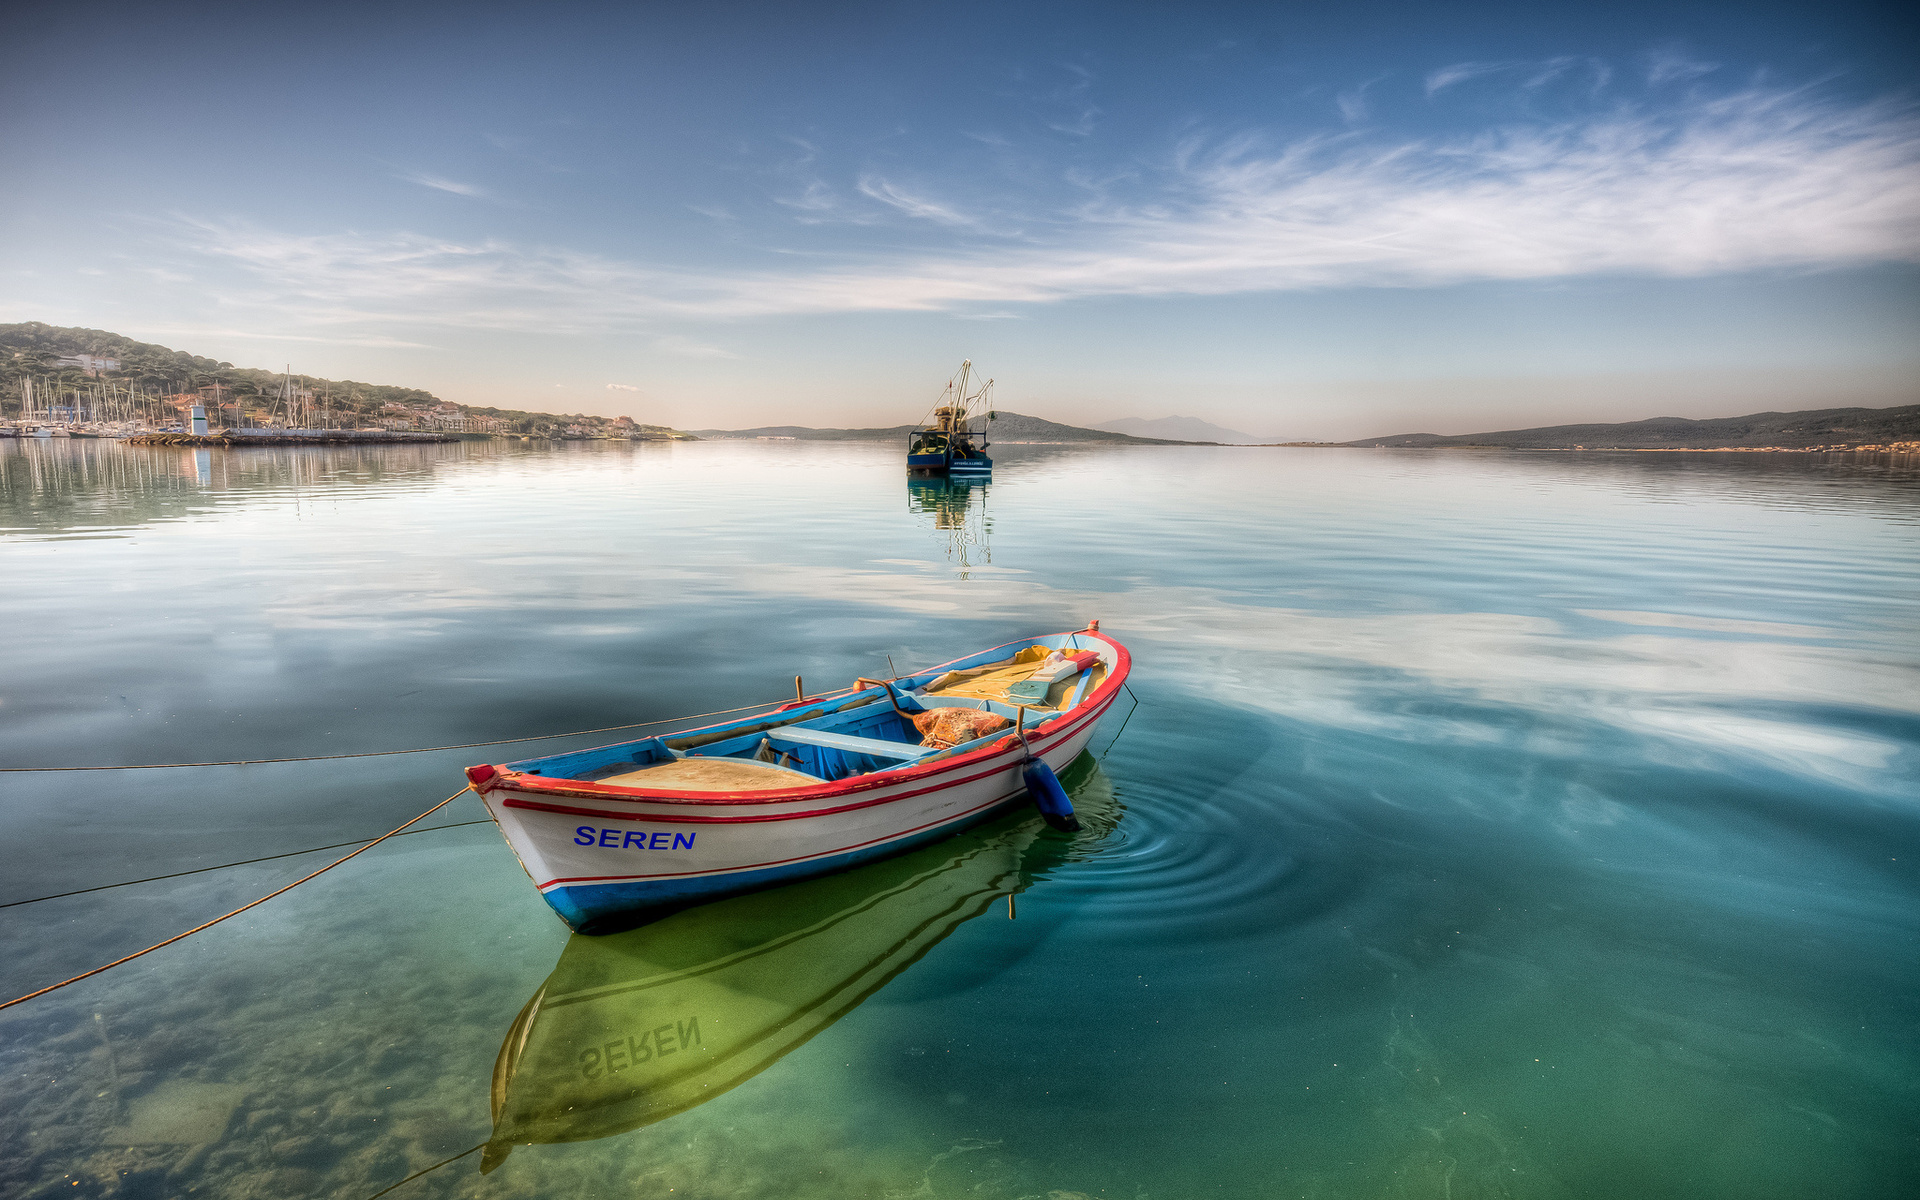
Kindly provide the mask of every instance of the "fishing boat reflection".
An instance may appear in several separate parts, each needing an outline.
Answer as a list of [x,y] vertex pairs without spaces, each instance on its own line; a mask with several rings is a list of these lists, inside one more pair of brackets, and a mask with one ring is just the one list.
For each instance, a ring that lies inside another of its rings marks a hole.
[[931,515],[934,527],[946,540],[948,558],[961,569],[963,579],[969,569],[991,563],[989,538],[991,519],[987,511],[987,499],[991,485],[986,479],[945,476],[909,476],[907,483],[909,511],[917,515]]
[[499,1051],[492,1082],[493,1134],[483,1154],[482,1172],[498,1167],[514,1145],[587,1141],[630,1131],[687,1110],[744,1083],[843,1017],[966,922],[1010,898],[1111,828],[1117,812],[1110,788],[1090,756],[1083,756],[1063,778],[1087,824],[1072,838],[1048,831],[1038,815],[1027,809],[918,851],[850,871],[689,909],[623,934],[571,937],[555,969],[519,1014]]

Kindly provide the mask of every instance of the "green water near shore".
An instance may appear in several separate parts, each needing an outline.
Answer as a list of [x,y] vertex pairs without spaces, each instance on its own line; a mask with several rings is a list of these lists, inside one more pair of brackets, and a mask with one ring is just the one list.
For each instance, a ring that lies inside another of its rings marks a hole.
[[[704,712],[837,683],[1096,617],[1137,655],[1138,712],[1108,718],[1073,786],[1095,820],[1079,839],[1016,831],[1017,861],[930,858],[923,880],[882,871],[791,899],[814,981],[719,978],[740,1019],[769,1020],[851,980],[818,1027],[675,1115],[583,1140],[518,1144],[481,1174],[500,1048],[549,981],[639,987],[567,938],[469,796],[404,836],[232,922],[0,1017],[0,1192],[10,1196],[369,1196],[464,1150],[393,1196],[1347,1197],[1901,1196],[1920,1175],[1920,877],[1920,473],[1882,457],[1006,448],[989,489],[908,488],[893,447],[795,444],[383,446],[200,452],[91,443],[0,445],[0,765],[281,757],[466,742]],[[462,765],[494,751],[142,774],[0,775],[1,903],[377,835],[455,790]],[[146,945],[296,879],[344,849],[0,909],[0,990],[12,996]],[[635,962],[719,953],[672,931],[638,940]]]

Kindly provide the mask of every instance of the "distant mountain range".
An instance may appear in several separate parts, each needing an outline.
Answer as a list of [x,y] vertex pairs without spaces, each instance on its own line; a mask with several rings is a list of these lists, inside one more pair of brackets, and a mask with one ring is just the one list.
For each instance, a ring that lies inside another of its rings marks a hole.
[[1692,449],[1777,447],[1782,449],[1841,448],[1920,440],[1920,404],[1881,409],[1849,408],[1761,413],[1738,417],[1698,420],[1668,416],[1624,423],[1567,425],[1451,436],[1422,433],[1402,434],[1337,443],[1342,446],[1410,448],[1481,447],[1540,449]]
[[[1182,439],[1134,436],[1105,429],[1078,427],[1002,410],[988,428],[987,441],[997,444],[1039,443],[1044,444],[1072,443],[1137,444],[1188,444]],[[694,436],[704,439],[792,438],[796,440],[831,441],[904,440],[917,426],[909,424],[890,427],[846,429],[791,426],[773,426],[734,430],[707,429],[690,431]]]
[[1229,444],[1257,444],[1274,442],[1279,439],[1260,437],[1217,425],[1198,418],[1186,416],[1168,416],[1159,419],[1125,418],[1093,423],[1091,428],[1145,438],[1193,442],[1211,442]]

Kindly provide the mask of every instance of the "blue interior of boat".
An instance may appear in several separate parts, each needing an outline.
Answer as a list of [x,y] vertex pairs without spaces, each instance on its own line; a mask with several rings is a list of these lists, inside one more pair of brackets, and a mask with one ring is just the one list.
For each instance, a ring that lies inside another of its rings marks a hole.
[[[735,736],[704,740],[725,732],[727,725],[690,735],[658,737],[505,764],[506,769],[553,778],[589,780],[684,756],[727,757],[775,762],[826,782],[961,754],[1007,734],[1005,730],[945,750],[922,746],[920,733],[888,703],[887,689],[876,687],[781,712],[750,715],[730,724],[742,728]],[[1086,648],[1075,634],[1044,636],[995,648],[945,665],[942,670],[895,680],[893,698],[908,714],[938,707],[968,707],[1019,720],[1018,709],[1005,703],[973,698],[950,698],[916,693],[944,672],[1006,661],[1016,650],[1033,645],[1065,649]],[[1037,729],[1083,699],[1092,677],[1088,672],[1060,711],[1026,712],[1026,728]],[[702,738],[698,746],[675,747],[674,742]]]

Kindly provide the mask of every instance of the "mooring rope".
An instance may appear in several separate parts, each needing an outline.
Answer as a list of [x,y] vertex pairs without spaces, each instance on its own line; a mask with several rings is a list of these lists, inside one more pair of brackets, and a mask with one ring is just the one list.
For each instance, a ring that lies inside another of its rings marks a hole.
[[1132,717],[1140,705],[1136,695],[1132,691],[1130,685],[1123,683],[1123,687],[1127,692],[1133,703],[1120,728],[1116,733],[1106,749],[1099,757],[1100,761],[1104,762],[1105,757],[1109,754],[1120,739]]
[[374,1194],[367,1200],[378,1200],[415,1179],[485,1148],[488,1143],[482,1142],[466,1150],[435,1163],[414,1173]]
[[[476,748],[628,730],[678,723],[778,706],[787,701],[772,701],[737,708],[631,724],[551,734],[423,748],[250,760],[232,760],[90,766],[0,767],[0,773],[73,772],[189,768],[323,761],[417,754]],[[803,701],[822,699],[834,693],[803,697]]]
[[223,915],[158,943],[73,977],[1,1003],[0,1011],[91,977],[174,943],[251,909],[344,863],[405,830],[412,825],[444,807],[472,789],[469,785],[409,821],[343,857],[271,893]]
[[[319,852],[331,849],[365,844],[376,839],[358,839],[349,842],[330,844],[228,863],[104,885],[10,902],[0,903],[1,909],[139,884],[164,880]],[[439,830],[491,823],[491,818],[474,820],[409,830],[399,836],[408,836]]]
[[[141,764],[110,766],[0,768],[0,772],[24,773],[35,772],[83,771],[248,765],[361,758],[464,749],[649,727],[780,706],[779,701],[708,713],[566,733],[426,748],[333,755],[191,763]],[[390,838],[402,835],[413,825],[445,807],[472,789],[469,785],[379,838],[368,841],[347,855],[243,906],[153,945],[57,983],[0,1003],[1,1011],[94,976],[177,942],[247,911],[337,867]],[[0,905],[4,908],[72,895],[216,870],[355,844],[348,842],[274,855],[261,858],[86,889]],[[1119,732],[1123,733],[1139,703],[1129,686],[1124,685],[1134,704]],[[795,704],[829,697],[838,693],[824,693],[813,697],[802,696]],[[431,1170],[473,1152],[469,1150],[435,1165]],[[432,828],[448,828],[485,822],[473,821]],[[1118,732],[1106,752],[1120,739]],[[862,679],[859,683],[879,682]],[[890,701],[892,689],[887,687]]]

